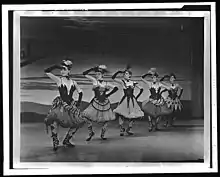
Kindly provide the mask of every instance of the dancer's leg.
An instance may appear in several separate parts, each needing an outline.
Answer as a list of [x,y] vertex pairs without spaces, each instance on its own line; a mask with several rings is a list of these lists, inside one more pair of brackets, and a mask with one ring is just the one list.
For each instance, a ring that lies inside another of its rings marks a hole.
[[55,152],[58,148],[59,142],[58,138],[58,134],[57,129],[58,129],[58,125],[56,121],[54,121],[53,124],[50,125],[51,129],[52,137],[51,135],[53,142],[53,149]]
[[89,136],[86,140],[86,141],[90,141],[95,134],[93,130],[92,123],[90,120],[86,120],[86,124],[87,122]]
[[119,115],[119,122],[120,132],[120,136],[124,136],[125,128],[123,127],[124,121],[124,117],[123,117]]
[[72,127],[70,128],[69,129],[63,141],[63,145],[69,147],[74,147],[75,145],[71,143],[70,144],[70,140],[75,133],[76,133],[79,128],[79,127],[74,128]]
[[126,132],[129,134],[127,135],[132,135],[135,134],[131,131],[134,121],[135,120],[130,119],[129,122],[128,129],[127,127]]
[[164,127],[168,127],[169,121],[169,119],[170,115],[166,115],[165,117],[164,115],[164,119],[165,123],[164,122]]
[[71,128],[73,127],[69,128],[69,129],[63,141],[63,145],[70,147],[76,146],[74,144],[70,143],[70,140],[75,133],[77,132],[78,128],[79,127],[75,128]]
[[155,130],[159,130],[158,125],[161,118],[161,116],[158,116],[155,121]]
[[172,113],[170,124],[172,127],[175,120],[176,120],[177,114],[175,111]]
[[101,138],[102,140],[106,140],[108,138],[103,137],[105,136],[105,133],[107,129],[108,122],[105,122],[102,127],[101,132]]
[[149,132],[151,132],[153,128],[152,117],[150,116],[148,116],[149,124]]

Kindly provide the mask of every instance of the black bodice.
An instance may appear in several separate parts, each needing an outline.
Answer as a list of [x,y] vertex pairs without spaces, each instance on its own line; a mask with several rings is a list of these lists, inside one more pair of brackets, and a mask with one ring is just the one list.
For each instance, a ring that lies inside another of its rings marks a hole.
[[174,88],[176,89],[172,89],[168,90],[168,96],[172,99],[176,99],[178,95],[177,96],[178,89]]
[[159,87],[157,91],[155,88],[151,87],[150,90],[150,95],[151,93],[150,98],[156,100],[157,100],[161,98],[162,96],[161,97],[161,93],[160,90],[161,92],[161,87]]
[[125,89],[124,90],[124,95],[127,97],[133,97],[134,95],[134,88],[133,88],[130,86]]
[[70,104],[73,100],[72,95],[73,97],[73,93],[75,90],[76,89],[74,85],[72,85],[70,90],[68,94],[68,91],[66,85],[61,84],[58,88],[59,90],[60,95],[62,100],[68,104]]
[[134,105],[134,86],[125,86],[127,87],[123,89],[124,91],[124,95],[119,103],[120,105],[126,98],[127,100],[127,107],[129,107],[130,103],[130,99],[132,102],[133,107]]
[[109,89],[100,87],[97,87],[93,88],[93,89],[95,96],[95,98],[99,100],[100,102],[104,102],[105,101],[107,97],[106,96],[106,92],[110,90]]
[[127,82],[124,80],[122,80],[124,84],[125,88],[123,89],[124,91],[124,96],[129,97],[133,97],[134,95],[133,96],[134,92],[135,83],[130,84],[132,85],[127,85]]

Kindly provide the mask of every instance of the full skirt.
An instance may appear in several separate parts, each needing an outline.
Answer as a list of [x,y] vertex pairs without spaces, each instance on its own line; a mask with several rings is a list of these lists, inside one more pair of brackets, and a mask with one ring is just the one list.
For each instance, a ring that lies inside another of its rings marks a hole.
[[141,109],[136,100],[137,99],[133,99],[134,102],[133,103],[131,98],[129,101],[129,104],[127,99],[125,99],[121,102],[123,103],[119,103],[117,108],[116,109],[115,108],[113,112],[124,117],[124,118],[131,119],[135,119],[144,117],[144,113]]
[[52,103],[52,106],[46,118],[45,119],[45,123],[47,126],[51,125],[55,120],[61,127],[66,128],[75,127],[79,127],[83,126],[86,120],[84,115],[79,108],[76,107],[76,102],[74,101],[69,105],[66,103],[62,101],[61,96],[60,98],[59,96],[55,98]]
[[106,98],[104,101],[105,102],[101,102],[96,98],[94,98],[90,103],[88,107],[88,108],[85,109],[83,113],[84,113],[87,119],[93,121],[93,122],[102,123],[107,122],[113,120],[115,120],[115,115],[112,110],[111,107],[111,105],[109,99]]
[[165,101],[168,107],[169,108],[173,110],[174,112],[181,111],[183,107],[182,103],[181,102],[178,98],[174,99],[172,99],[169,97],[167,97]]
[[155,118],[161,116],[168,115],[172,113],[172,109],[170,109],[164,100],[164,99],[157,100],[149,99],[145,101],[142,104],[142,109],[144,112],[146,114]]

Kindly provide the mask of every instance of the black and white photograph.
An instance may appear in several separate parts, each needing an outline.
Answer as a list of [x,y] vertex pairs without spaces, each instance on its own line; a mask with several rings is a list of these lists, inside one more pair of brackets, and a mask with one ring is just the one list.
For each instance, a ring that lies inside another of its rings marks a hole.
[[[118,166],[117,170],[107,173],[129,173],[130,169],[126,172],[126,166],[137,168],[136,172],[138,173],[138,166],[146,167],[144,172],[148,173],[152,167],[154,171],[172,169],[180,164],[179,169],[184,165],[191,164],[189,170],[217,171],[217,159],[212,159],[217,153],[217,116],[215,112],[216,103],[212,104],[213,99],[212,94],[216,94],[216,88],[212,88],[212,76],[215,70],[211,70],[212,63],[215,58],[215,54],[210,54],[216,50],[211,48],[213,27],[211,23],[211,10],[193,11],[161,11],[130,9],[130,11],[110,11],[101,9],[97,11],[87,10],[83,11],[62,11],[50,9],[46,11],[30,8],[30,11],[24,7],[12,13],[13,35],[12,40],[13,46],[8,56],[3,54],[3,60],[10,60],[13,71],[10,83],[13,83],[11,118],[6,121],[4,116],[4,125],[10,126],[14,130],[4,130],[12,134],[7,142],[13,144],[9,159],[12,160],[12,170],[21,168],[40,170],[40,168],[53,169],[53,174],[58,166],[77,168],[82,166],[80,173],[90,173],[81,170],[98,165],[109,164]],[[77,172],[72,169],[71,174]]]

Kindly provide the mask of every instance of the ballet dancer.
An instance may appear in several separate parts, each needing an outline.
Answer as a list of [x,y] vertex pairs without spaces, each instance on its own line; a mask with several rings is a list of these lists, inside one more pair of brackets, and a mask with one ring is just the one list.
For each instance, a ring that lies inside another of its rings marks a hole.
[[[139,86],[137,82],[131,80],[132,72],[130,69],[130,66],[126,66],[128,67],[123,71],[117,71],[112,77],[112,79],[121,85],[123,89],[124,93],[124,95],[118,105],[116,109],[114,110],[113,111],[119,119],[120,135],[120,136],[124,136],[125,131],[128,135],[132,135],[135,133],[131,131],[133,124],[135,120],[136,119],[144,117],[144,114],[138,104],[137,101],[139,97],[142,93],[143,92],[143,88]],[[128,126],[126,130],[125,129],[123,126],[124,122],[125,119],[129,121],[129,122]],[[138,95],[136,97],[134,94],[134,89],[137,88],[140,90]],[[120,79],[116,78],[118,74],[123,74],[123,79]]]
[[[172,112],[171,114],[166,116],[166,121],[164,125],[166,127],[170,126],[169,125],[169,119],[171,119],[170,121],[170,125],[171,127],[176,119],[178,113],[182,110],[183,106],[180,100],[181,97],[183,93],[183,88],[177,83],[176,82],[176,75],[173,73],[169,74],[171,75],[166,75],[160,80],[163,84],[167,86],[167,88],[163,91],[167,91],[168,92],[168,96],[166,97],[165,101],[170,109],[172,110]],[[165,80],[167,77],[169,80],[167,83]],[[179,91],[179,95],[178,93]]]
[[[68,128],[68,131],[63,141],[63,145],[66,147],[74,147],[75,145],[70,142],[70,141],[72,137],[77,131],[85,122],[85,120],[82,113],[79,108],[83,95],[82,91],[76,82],[70,78],[70,71],[72,67],[72,62],[69,60],[63,60],[61,64],[59,65],[54,65],[44,70],[47,76],[51,79],[57,84],[59,92],[59,96],[58,96],[53,100],[51,109],[50,109],[48,114],[44,122],[46,124],[47,132],[48,134],[48,127],[52,128],[51,129],[52,138],[53,142],[53,149],[55,152],[58,148],[59,144],[58,134],[58,130],[59,126],[60,126],[64,128]],[[55,75],[51,72],[56,69],[59,69],[61,73],[61,77]],[[72,98],[74,91],[77,91],[79,96],[77,101]],[[64,111],[68,113],[67,117],[62,116]]]
[[[97,124],[102,124],[101,133],[101,138],[102,140],[106,140],[105,134],[107,129],[108,122],[114,120],[115,120],[115,116],[113,112],[112,113],[111,105],[109,99],[110,96],[115,93],[118,89],[117,87],[104,80],[104,74],[108,72],[106,67],[105,65],[101,65],[92,68],[84,72],[83,71],[83,75],[91,81],[93,85],[94,97],[91,101],[88,107],[84,112],[86,116],[86,117],[90,122],[88,123],[89,137],[85,140],[90,142],[91,138],[95,135],[95,131],[94,133],[93,128],[92,122],[99,123]],[[88,74],[92,72],[93,72],[95,73],[95,77],[94,77]]]
[[[149,131],[151,132],[153,129],[154,127],[154,130],[159,130],[158,128],[158,124],[160,120],[161,116],[170,114],[171,112],[171,111],[167,106],[162,96],[162,89],[166,89],[167,87],[159,81],[158,76],[159,78],[159,74],[157,73],[155,68],[151,68],[147,74],[142,75],[141,80],[149,86],[150,95],[149,98],[142,103],[142,109],[144,112],[144,113],[148,115],[149,125]],[[146,80],[145,77],[148,77],[146,76],[150,77],[151,81]],[[155,122],[153,124],[153,118]]]

